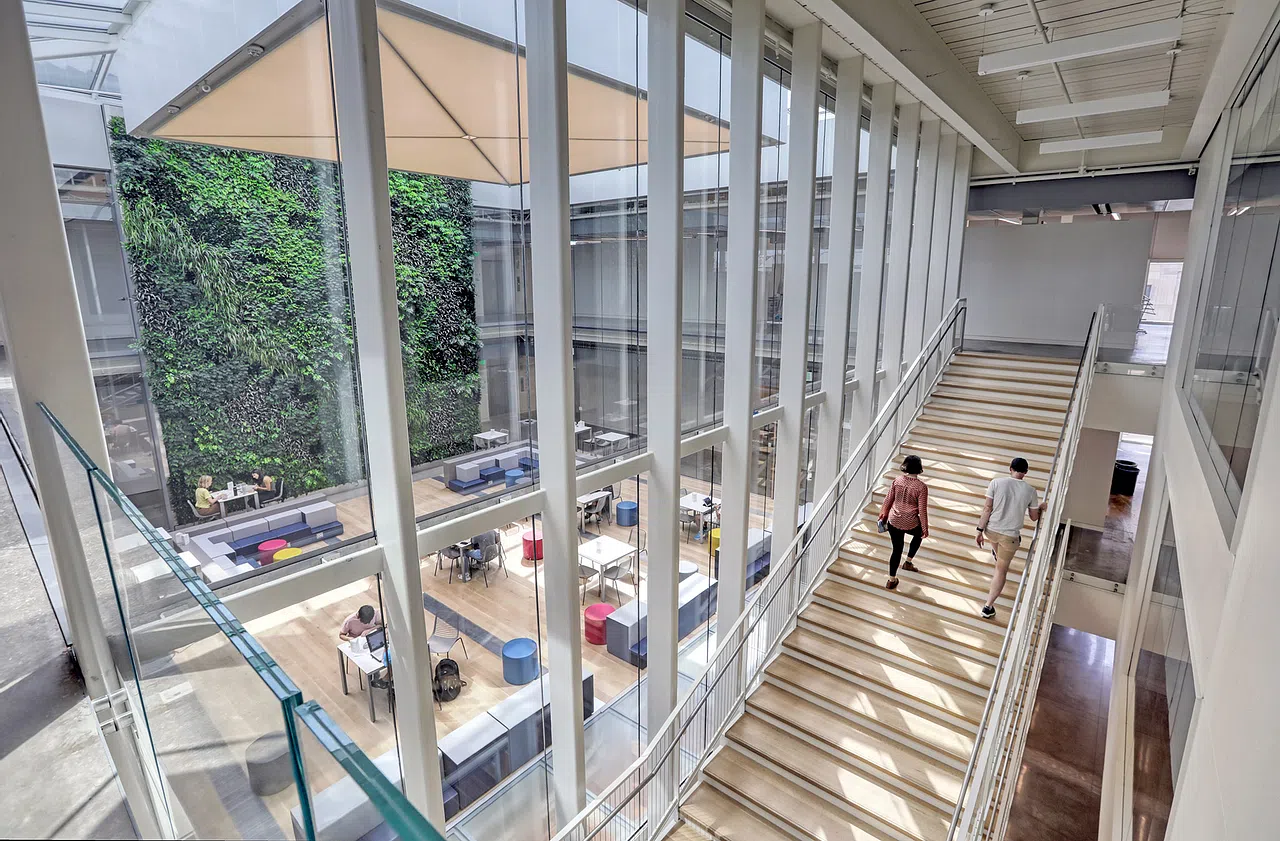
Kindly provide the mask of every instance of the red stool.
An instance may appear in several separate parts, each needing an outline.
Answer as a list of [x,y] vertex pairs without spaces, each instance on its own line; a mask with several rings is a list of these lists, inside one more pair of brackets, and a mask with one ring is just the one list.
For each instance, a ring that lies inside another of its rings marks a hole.
[[279,551],[288,547],[288,542],[283,539],[272,539],[260,543],[257,548],[259,563],[264,565],[272,562],[274,554]]
[[591,644],[602,645],[606,643],[606,619],[615,609],[613,605],[605,603],[597,603],[586,608],[584,612],[585,630],[586,641]]
[[543,542],[541,534],[535,535],[533,530],[528,530],[522,533],[523,553],[524,559],[531,560],[539,560],[543,558]]

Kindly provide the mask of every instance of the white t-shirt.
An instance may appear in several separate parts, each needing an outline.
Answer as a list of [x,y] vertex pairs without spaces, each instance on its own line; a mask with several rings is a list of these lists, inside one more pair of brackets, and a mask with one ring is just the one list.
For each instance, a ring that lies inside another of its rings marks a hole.
[[999,533],[1014,536],[1019,535],[1029,508],[1037,505],[1037,494],[1035,488],[1025,481],[1008,476],[991,480],[985,495],[993,501],[992,512],[986,528]]

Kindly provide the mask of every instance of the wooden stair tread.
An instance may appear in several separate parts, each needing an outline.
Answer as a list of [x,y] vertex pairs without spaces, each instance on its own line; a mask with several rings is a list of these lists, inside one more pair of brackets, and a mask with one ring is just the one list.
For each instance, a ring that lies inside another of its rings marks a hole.
[[[959,472],[954,472],[936,464],[933,466],[925,465],[925,473],[921,476],[929,486],[931,495],[937,492],[944,492],[959,498],[971,499],[976,498],[980,500],[985,499],[987,488],[991,480]],[[900,471],[895,469],[883,476],[882,481],[887,484],[900,475]],[[1032,477],[1028,476],[1027,481],[1032,481]],[[1042,493],[1042,487],[1036,490]]]
[[1017,379],[1009,379],[985,376],[980,372],[951,368],[943,375],[942,383],[954,386],[979,389],[992,392],[1010,394],[1014,401],[1026,396],[1032,396],[1060,401],[1064,404],[1069,402],[1074,383],[1043,383],[1032,377]]
[[[924,542],[917,554],[917,560],[932,565],[960,568],[986,576],[994,572],[994,561],[988,548],[977,548],[976,542],[964,543],[931,540]],[[854,532],[841,548],[854,553],[869,554],[886,564],[892,547],[887,535],[876,533],[871,523],[864,521],[855,526]],[[1019,580],[1025,564],[1026,555],[1025,548],[1020,547],[1009,569],[1009,576],[1015,580]]]
[[[972,518],[976,521],[981,514],[985,504],[985,495],[981,500],[975,499],[966,501],[946,495],[932,493],[932,487],[929,497],[930,521],[932,522],[935,510],[950,512],[956,518]],[[888,491],[887,486],[880,486],[873,491],[873,498],[877,506],[882,505]],[[1028,516],[1024,520],[1024,528],[1032,523]]]
[[997,366],[987,366],[974,363],[970,361],[957,359],[949,367],[949,372],[962,373],[993,379],[1005,379],[1016,382],[1031,382],[1069,387],[1073,387],[1076,379],[1076,370],[1057,371],[1022,369]]
[[903,449],[919,445],[942,446],[943,452],[950,451],[948,456],[961,459],[977,459],[999,465],[1007,472],[1011,459],[1016,456],[1023,456],[1032,468],[1040,467],[1047,474],[1053,460],[1053,452],[1036,447],[1026,446],[1020,441],[1005,442],[986,439],[979,435],[970,435],[954,429],[923,427],[914,424],[907,434]]
[[959,794],[962,772],[923,755],[898,742],[873,731],[856,727],[840,716],[766,682],[747,701],[747,705],[767,724],[766,715],[805,733],[809,738],[826,744],[851,758],[856,769],[858,761],[902,782],[892,783],[904,787],[909,795],[919,798],[934,797],[953,807]]
[[818,604],[809,606],[801,615],[801,620],[878,650],[887,652],[919,669],[937,672],[967,683],[973,693],[982,694],[988,689],[994,677],[994,667],[922,640],[904,637],[860,619]]
[[[971,516],[967,516],[963,513],[933,505],[929,514],[930,535],[929,540],[935,539],[943,539],[956,540],[954,536],[943,537],[939,535],[935,536],[935,532],[944,532],[967,539],[976,539],[976,526],[979,514],[975,513]],[[872,503],[866,507],[863,513],[874,523],[879,514],[881,505]]]
[[980,611],[985,602],[985,598],[978,596],[968,597],[900,576],[900,585],[891,591],[884,588],[886,574],[882,571],[876,571],[837,560],[831,566],[827,574],[883,591],[886,598],[895,598],[912,600],[958,616],[996,625],[1003,628],[1007,625],[1008,611],[998,612],[994,619],[980,619]]
[[1057,448],[1057,436],[1050,439],[1031,437],[1018,432],[1007,433],[921,418],[912,425],[911,432],[925,436],[936,435],[951,437],[958,437],[968,443],[989,443],[994,447],[1004,448],[1042,454],[1051,459]]
[[725,747],[706,766],[707,776],[746,801],[774,816],[779,820],[795,828],[799,834],[815,841],[885,841],[885,836],[871,833],[865,826],[822,798],[795,785],[782,776],[752,760],[732,747]]
[[944,398],[958,399],[1000,407],[1015,405],[1021,408],[1053,411],[1065,417],[1069,402],[1058,398],[1039,395],[1014,395],[1006,391],[984,389],[962,383],[948,382],[944,380],[936,388],[932,396]]
[[[944,475],[958,477],[980,487],[983,493],[991,480],[1009,475],[1009,460],[998,460],[988,457],[978,460],[972,460],[952,454],[941,458],[935,451],[915,450],[905,442],[897,457],[899,463],[908,454],[916,454],[921,458],[926,477],[933,475]],[[1031,470],[1024,479],[1030,483],[1042,493],[1047,483],[1048,471],[1029,464]]]
[[861,719],[868,719],[899,734],[902,739],[915,742],[949,756],[959,764],[966,764],[975,744],[972,737],[920,712],[900,704],[875,691],[841,679],[784,653],[772,663],[766,671],[769,678],[787,686],[794,695],[817,697]]
[[966,350],[958,354],[955,358],[965,360],[977,360],[984,364],[999,365],[1025,364],[1048,367],[1063,367],[1075,371],[1079,366],[1079,359],[1074,359],[1067,357],[1045,356]]
[[966,412],[970,414],[985,416],[996,419],[1012,417],[1033,422],[1061,425],[1065,419],[1066,408],[1009,403],[1005,401],[993,403],[966,391],[957,391],[949,394],[935,392],[929,399],[926,404],[942,409]]
[[729,737],[748,750],[766,757],[792,774],[844,801],[859,810],[893,826],[910,837],[927,841],[945,841],[950,824],[950,814],[907,795],[898,793],[873,778],[869,779],[847,763],[748,714],[738,720],[729,730]]
[[830,579],[821,583],[816,591],[817,596],[834,604],[841,605],[890,623],[911,628],[924,634],[995,657],[1000,654],[1004,642],[997,625],[989,631],[953,621],[943,616],[907,603],[887,600],[836,580]]
[[994,416],[975,413],[929,405],[921,414],[920,421],[933,424],[951,424],[956,426],[978,430],[996,428],[1026,438],[1052,442],[1056,446],[1061,430],[1061,423],[1031,421],[1013,417],[999,418]]
[[[903,452],[920,455],[923,459],[926,453],[936,459],[940,457],[961,462],[987,464],[998,470],[997,476],[1007,476],[1011,459],[1018,453],[1010,454],[1010,450],[998,453],[991,448],[934,434],[923,435],[913,432],[903,446]],[[1052,461],[1037,453],[1028,453],[1023,456],[1032,472],[1047,477]]]
[[[790,836],[758,817],[711,786],[704,783],[697,786],[680,807],[680,815],[691,823],[696,825],[714,838],[730,841],[793,841]],[[687,834],[678,836],[669,834],[668,838],[706,841],[704,837],[691,827],[686,827]]]
[[[978,573],[959,567],[927,561],[917,555],[916,562],[917,572],[902,573],[914,576],[933,585],[951,589],[984,598],[989,591],[992,573]],[[891,551],[889,547],[872,547],[868,549],[850,550],[842,546],[838,555],[844,561],[883,571],[887,574],[888,557]],[[1010,600],[1016,595],[1017,581],[1009,577],[1001,594],[1002,598]]]
[[794,631],[784,640],[783,647],[799,652],[875,683],[916,699],[924,704],[975,724],[980,721],[985,700],[979,700],[970,693],[943,682],[934,680],[918,672],[878,660],[872,656],[800,627]]

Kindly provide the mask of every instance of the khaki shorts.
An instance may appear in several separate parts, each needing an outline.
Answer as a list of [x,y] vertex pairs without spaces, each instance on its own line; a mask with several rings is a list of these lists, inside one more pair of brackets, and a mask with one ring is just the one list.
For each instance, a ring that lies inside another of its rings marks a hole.
[[986,540],[990,546],[993,553],[1000,562],[1008,563],[1012,561],[1021,542],[1020,536],[1014,536],[988,530],[985,533]]

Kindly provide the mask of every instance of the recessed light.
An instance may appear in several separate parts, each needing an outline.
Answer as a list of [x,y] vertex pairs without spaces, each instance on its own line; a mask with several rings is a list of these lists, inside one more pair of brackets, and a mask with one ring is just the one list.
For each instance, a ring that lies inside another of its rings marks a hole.
[[985,3],[979,8],[978,13],[980,17],[986,17],[992,15],[995,10],[995,3]]
[[463,140],[473,141],[477,139],[476,135],[468,134],[464,134],[462,137]]
[[1030,71],[1024,70],[1015,75],[1018,81],[1024,81],[1031,76]]
[[247,48],[247,53],[252,57],[259,57],[264,54],[265,50],[260,44],[250,44]]
[[166,106],[166,110],[168,114],[173,115],[179,113],[180,107],[176,105],[171,105]]
[[207,80],[200,83],[199,89],[204,93],[210,93],[212,89],[210,84]]

